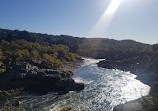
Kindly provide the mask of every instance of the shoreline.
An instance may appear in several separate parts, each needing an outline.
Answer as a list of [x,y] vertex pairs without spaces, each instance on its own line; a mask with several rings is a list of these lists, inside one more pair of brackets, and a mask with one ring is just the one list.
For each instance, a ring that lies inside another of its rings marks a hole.
[[140,69],[140,65],[137,67],[131,67],[135,65],[131,64],[127,64],[121,63],[120,65],[120,62],[116,62],[111,60],[103,60],[105,61],[101,61],[98,63],[98,67],[106,68],[109,69],[113,69],[125,71],[129,72],[136,75],[137,77],[135,78],[145,84],[149,85],[151,88],[149,94],[149,95],[143,97],[142,95],[142,97],[132,101],[130,101],[126,103],[118,105],[114,107],[113,111],[148,111],[153,110],[152,107],[156,108],[157,111],[158,109],[155,105],[158,104],[157,102],[155,103],[153,103],[153,98],[158,98],[158,92],[157,87],[158,89],[158,83],[155,84],[155,81],[157,81],[157,76],[154,72],[156,71],[151,72],[153,71],[147,72],[149,71],[142,70],[146,67],[141,67]]
[[142,64],[140,64],[136,66],[133,66],[136,64],[127,64],[121,63],[120,65],[120,62],[116,62],[111,60],[102,60],[104,61],[100,61],[98,64],[98,68],[99,67],[110,69],[115,69],[123,71],[129,72],[136,75],[137,76],[136,79],[139,80],[145,84],[150,85],[148,86],[152,86],[153,83],[157,80],[157,76],[154,72],[154,71],[152,72],[151,70],[150,72],[143,69],[146,69],[146,67],[141,67],[140,65]]
[[[28,72],[30,72],[30,69],[26,70],[25,73],[27,75],[22,78],[18,75],[22,74],[17,72],[21,72],[21,70],[16,70],[15,68],[15,71],[11,70],[5,74],[5,77],[1,77],[1,81],[4,78],[11,78],[4,82],[4,80],[0,82],[1,84],[0,86],[1,90],[0,95],[2,95],[2,97],[0,97],[1,102],[0,105],[0,110],[4,111],[2,110],[5,108],[9,108],[13,107],[16,108],[14,104],[16,104],[14,103],[20,104],[19,101],[12,101],[12,98],[19,95],[28,94],[34,94],[41,95],[46,94],[50,92],[55,92],[60,95],[67,93],[69,92],[67,91],[79,91],[83,89],[84,88],[84,84],[75,82],[72,77],[74,73],[74,72],[80,65],[83,61],[81,58],[80,60],[76,60],[75,62],[65,64],[60,70],[61,71],[53,70],[40,70],[38,69],[37,71],[33,70],[31,70],[37,72],[39,76],[34,75],[34,77],[29,74]],[[12,76],[17,78],[13,78],[9,75],[12,74],[14,75]],[[42,81],[42,84],[38,82]],[[16,64],[15,66],[17,66]],[[33,65],[32,67],[34,67]],[[53,72],[53,76],[52,74]],[[65,70],[66,69],[68,70]],[[13,90],[10,90],[11,89]]]

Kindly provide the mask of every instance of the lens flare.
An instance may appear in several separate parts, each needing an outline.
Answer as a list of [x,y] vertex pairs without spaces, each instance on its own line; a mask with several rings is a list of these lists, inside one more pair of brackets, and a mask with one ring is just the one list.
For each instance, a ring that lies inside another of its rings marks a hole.
[[117,10],[123,0],[112,0],[111,2],[105,11],[102,16],[92,30],[89,35],[91,37],[104,37],[106,33],[107,29],[113,18],[113,17]]

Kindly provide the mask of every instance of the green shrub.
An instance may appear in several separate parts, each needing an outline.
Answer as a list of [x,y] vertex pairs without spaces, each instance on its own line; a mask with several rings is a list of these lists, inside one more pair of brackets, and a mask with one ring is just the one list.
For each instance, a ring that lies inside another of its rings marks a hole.
[[6,71],[6,69],[2,69],[4,68],[0,69],[0,75],[5,73]]

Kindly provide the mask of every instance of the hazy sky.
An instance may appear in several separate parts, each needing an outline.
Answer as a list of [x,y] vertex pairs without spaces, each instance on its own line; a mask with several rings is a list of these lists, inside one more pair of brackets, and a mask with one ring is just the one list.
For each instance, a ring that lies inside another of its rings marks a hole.
[[[27,30],[33,32],[38,32],[51,34],[58,35],[63,34],[76,36],[81,37],[87,37],[93,29],[98,21],[102,16],[105,12],[109,4],[113,0],[0,0],[0,28]],[[106,30],[105,35],[100,36],[94,35],[91,37],[102,37],[116,39],[120,40],[121,39],[131,39],[142,42],[147,43],[158,43],[158,0],[123,0],[113,17],[109,26]]]

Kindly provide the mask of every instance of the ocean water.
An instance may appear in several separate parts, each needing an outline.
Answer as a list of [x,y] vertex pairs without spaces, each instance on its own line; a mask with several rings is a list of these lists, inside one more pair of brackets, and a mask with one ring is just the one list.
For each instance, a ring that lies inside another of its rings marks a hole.
[[118,70],[114,70],[102,68],[98,67],[96,63],[98,63],[100,60],[85,58],[84,62],[76,71],[73,77],[76,82],[80,82],[85,84],[85,89],[79,92],[74,92],[72,91],[66,94],[62,95],[58,95],[52,92],[51,94],[51,92],[46,95],[37,96],[33,95],[29,95],[16,97],[13,99],[17,99],[22,101],[22,103],[20,106],[21,109],[24,109],[28,111],[58,111],[63,108],[71,108],[71,111],[112,111],[115,106],[120,104],[123,103],[140,98],[141,96],[145,96],[149,94],[150,87],[135,79],[136,75],[132,74],[129,72],[125,72]]

